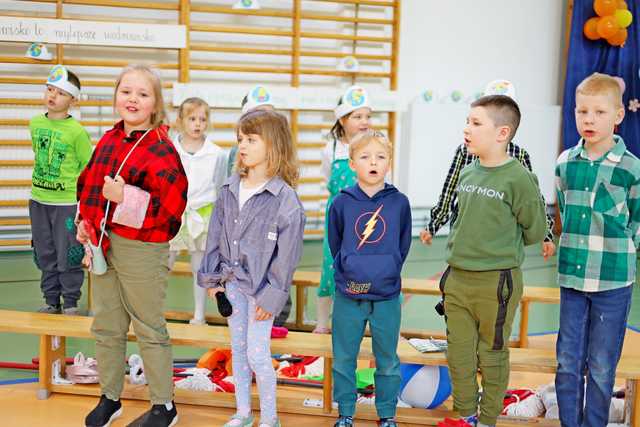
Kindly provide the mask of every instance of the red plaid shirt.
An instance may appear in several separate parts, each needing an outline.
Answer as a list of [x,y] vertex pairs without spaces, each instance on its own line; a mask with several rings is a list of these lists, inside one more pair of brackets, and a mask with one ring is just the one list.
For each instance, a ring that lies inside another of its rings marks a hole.
[[[135,149],[125,164],[120,174],[126,183],[140,188],[150,193],[150,202],[142,227],[137,229],[112,222],[112,215],[117,204],[111,202],[107,224],[107,230],[125,238],[149,242],[167,242],[176,235],[181,225],[181,217],[187,203],[187,179],[178,154],[167,135],[167,129],[164,125],[149,132]],[[100,139],[88,164],[79,177],[77,187],[79,217],[90,222],[99,235],[100,222],[104,216],[107,200],[101,195],[106,174],[113,178],[124,158],[145,131],[133,131],[129,137],[125,134],[123,121],[120,121]],[[108,245],[108,239],[103,239],[103,248],[106,252]]]

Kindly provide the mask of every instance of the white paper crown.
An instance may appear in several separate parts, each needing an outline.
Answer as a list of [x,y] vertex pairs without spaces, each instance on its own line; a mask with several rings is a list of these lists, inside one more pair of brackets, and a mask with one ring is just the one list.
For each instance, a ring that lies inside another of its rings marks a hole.
[[233,9],[251,9],[255,10],[260,9],[260,4],[259,6],[258,0],[239,0],[234,4]]
[[64,66],[60,65],[55,65],[51,70],[48,77],[46,84],[53,86],[65,91],[78,100],[80,93],[80,89],[73,84],[68,81],[68,71]]
[[272,96],[270,92],[266,87],[260,85],[256,85],[250,90],[247,95],[247,101],[242,108],[242,112],[243,114],[256,108],[260,106],[267,105],[274,106]]
[[496,79],[487,84],[484,91],[484,96],[491,95],[504,95],[512,98],[515,102],[516,98],[516,94],[514,85],[510,81],[503,79]]
[[51,60],[52,56],[45,45],[41,43],[32,43],[27,50],[24,57],[40,60]]
[[370,108],[369,98],[365,89],[359,86],[350,86],[344,94],[341,99],[342,102],[334,109],[336,119],[339,119],[352,112],[360,108],[366,107]]

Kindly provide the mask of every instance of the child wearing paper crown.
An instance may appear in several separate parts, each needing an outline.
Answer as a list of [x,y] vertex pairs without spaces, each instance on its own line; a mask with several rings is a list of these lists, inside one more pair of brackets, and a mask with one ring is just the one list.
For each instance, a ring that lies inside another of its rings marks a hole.
[[[76,180],[90,158],[92,150],[90,138],[87,132],[69,113],[69,108],[77,101],[81,86],[78,77],[63,66],[57,65],[51,69],[46,84],[44,100],[48,112],[33,117],[29,124],[34,154],[34,163],[29,211],[31,222],[34,259],[41,272],[41,289],[46,303],[38,312],[53,313],[78,314],[77,304],[80,297],[84,274],[82,269],[83,247],[75,240],[76,230],[74,220],[76,213]],[[61,306],[61,296],[64,301]]]
[[329,246],[327,231],[329,229],[328,216],[329,209],[334,198],[345,188],[354,185],[356,181],[356,174],[349,166],[349,143],[356,135],[368,131],[371,126],[371,110],[367,93],[361,86],[350,86],[339,100],[334,112],[336,121],[330,133],[330,138],[322,153],[322,174],[326,177],[329,196],[326,206],[325,232],[323,242],[323,262],[320,285],[318,289],[317,324],[314,333],[330,333],[329,320],[333,296],[335,291],[333,260]]
[[[452,227],[458,215],[458,206],[457,195],[455,191],[462,171],[465,167],[473,162],[478,157],[468,152],[466,145],[461,144],[456,151],[437,203],[430,211],[430,219],[426,229],[421,231],[420,236],[422,243],[430,245],[433,237],[448,221]],[[488,83],[484,91],[484,96],[491,95],[504,95],[516,100],[515,87],[509,80],[498,79]],[[510,140],[507,145],[507,151],[509,156],[515,159],[531,172],[533,172],[530,157],[527,151]],[[556,250],[552,232],[554,221],[552,215],[547,215],[547,232],[542,245],[542,254],[545,260],[553,256]]]
[[188,178],[188,201],[182,220],[182,225],[176,237],[170,241],[170,265],[171,269],[180,250],[189,250],[191,267],[193,275],[194,311],[190,324],[197,325],[205,325],[206,291],[197,285],[197,273],[204,254],[209,220],[220,188],[226,178],[226,156],[223,150],[212,142],[211,135],[206,133],[210,123],[210,106],[203,100],[194,96],[183,101],[178,110],[178,117],[174,126],[177,131],[173,140]]
[[[274,106],[272,96],[269,90],[265,87],[261,85],[256,85],[245,95],[241,103],[241,112],[244,114],[255,109],[262,110],[275,110]],[[230,176],[232,175],[238,149],[238,145],[234,145],[231,149],[229,153],[227,167],[227,175]]]

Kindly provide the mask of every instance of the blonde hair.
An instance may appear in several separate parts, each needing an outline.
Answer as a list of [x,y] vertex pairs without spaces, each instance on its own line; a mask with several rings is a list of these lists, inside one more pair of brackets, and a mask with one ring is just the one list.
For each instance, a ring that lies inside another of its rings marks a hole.
[[393,152],[393,148],[391,143],[386,136],[382,133],[378,131],[374,130],[369,130],[359,134],[349,143],[349,157],[352,161],[357,151],[361,149],[371,142],[375,142],[382,146],[385,150],[391,159]]
[[593,73],[582,81],[576,88],[576,94],[591,95],[608,95],[612,100],[617,108],[624,108],[621,85],[616,78],[606,74],[600,73]]
[[206,118],[207,126],[205,129],[205,131],[209,128],[210,122],[210,108],[208,104],[202,99],[198,97],[191,97],[184,100],[181,104],[178,110],[177,118],[173,126],[176,130],[180,131],[184,130],[183,122],[185,118],[191,114],[199,108],[204,108]]
[[[267,174],[271,177],[277,175],[293,188],[297,186],[299,175],[299,166],[296,151],[293,145],[290,129],[286,118],[280,113],[270,110],[252,110],[241,116],[236,127],[236,136],[241,132],[246,135],[251,134],[258,134],[267,145]],[[235,166],[241,177],[245,177],[248,172],[247,168],[243,165],[241,157],[237,156]]]
[[154,111],[151,115],[150,121],[152,128],[156,128],[163,124],[166,114],[162,92],[162,86],[160,77],[151,67],[141,64],[130,64],[123,68],[116,82],[114,93],[114,110],[116,100],[117,92],[124,76],[129,73],[134,72],[138,72],[146,75],[150,82],[154,93],[155,101]]

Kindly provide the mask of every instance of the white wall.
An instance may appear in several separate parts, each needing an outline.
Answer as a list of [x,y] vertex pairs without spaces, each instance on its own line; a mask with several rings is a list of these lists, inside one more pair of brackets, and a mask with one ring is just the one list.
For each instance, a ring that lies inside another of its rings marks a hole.
[[[514,83],[523,115],[521,125],[514,141],[530,153],[534,169],[540,180],[542,191],[549,204],[555,200],[553,189],[553,172],[559,144],[561,69],[565,16],[564,0],[464,0],[446,1],[424,0],[403,0],[398,93],[408,102],[407,111],[403,113],[396,149],[395,182],[401,190],[407,193],[414,207],[429,208],[436,203],[456,147],[461,143],[468,102],[490,81],[499,78],[508,79]],[[463,100],[457,105],[446,105],[442,102],[454,89],[463,92]],[[433,90],[439,99],[426,105],[420,97],[426,89]]]
[[515,84],[520,102],[537,105],[558,104],[564,27],[564,0],[402,0],[399,70],[399,91],[406,96],[415,96],[428,87],[445,93],[457,88],[470,95],[483,88],[487,82],[499,78],[511,80]]

